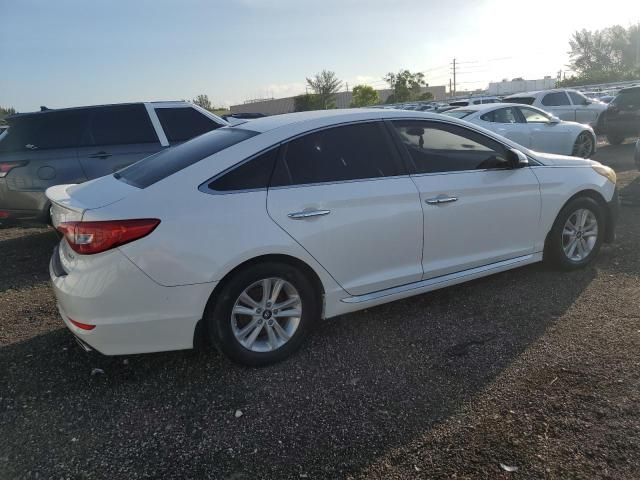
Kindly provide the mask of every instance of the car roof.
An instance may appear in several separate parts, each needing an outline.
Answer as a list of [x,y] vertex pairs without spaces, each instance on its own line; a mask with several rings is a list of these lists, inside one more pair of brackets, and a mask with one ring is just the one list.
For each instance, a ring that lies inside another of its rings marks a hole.
[[572,91],[578,92],[577,90],[569,88],[558,88],[556,89],[551,89],[535,91],[523,92],[518,93],[507,96],[506,99],[510,98],[523,97],[534,97],[541,94]]
[[471,111],[475,112],[488,111],[501,108],[510,107],[531,107],[528,105],[524,105],[519,103],[500,102],[496,103],[477,104],[466,106],[462,106],[458,108],[449,111]]
[[368,108],[356,108],[354,109],[340,109],[311,111],[291,113],[276,115],[255,119],[249,122],[237,126],[235,127],[263,133],[268,131],[287,126],[298,125],[316,122],[324,124],[341,123],[345,123],[350,121],[403,118],[443,119],[439,114],[411,110]]
[[640,86],[630,86],[632,87],[627,87],[620,90],[619,93],[627,93],[631,92],[640,91]]
[[183,100],[176,100],[172,101],[131,102],[109,104],[105,104],[81,106],[58,108],[46,108],[45,110],[30,112],[23,112],[10,115],[4,118],[7,120],[32,116],[49,114],[59,112],[64,112],[88,109],[121,106],[126,106],[148,104],[156,105],[159,104],[168,106],[172,104],[186,104],[190,102]]

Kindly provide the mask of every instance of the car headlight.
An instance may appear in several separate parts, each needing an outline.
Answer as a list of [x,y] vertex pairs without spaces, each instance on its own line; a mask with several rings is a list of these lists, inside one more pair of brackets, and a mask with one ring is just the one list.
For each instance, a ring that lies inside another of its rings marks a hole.
[[614,170],[611,168],[607,166],[601,165],[593,165],[592,167],[596,173],[603,176],[615,184],[617,180],[616,174]]

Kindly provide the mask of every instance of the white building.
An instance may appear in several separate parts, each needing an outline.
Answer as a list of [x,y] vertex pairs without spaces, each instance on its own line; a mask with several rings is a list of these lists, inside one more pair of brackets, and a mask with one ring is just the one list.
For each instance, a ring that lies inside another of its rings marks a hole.
[[532,80],[516,79],[509,81],[493,82],[489,83],[488,94],[496,96],[503,95],[508,95],[521,92],[553,89],[556,85],[556,79],[555,79],[548,76],[542,79]]

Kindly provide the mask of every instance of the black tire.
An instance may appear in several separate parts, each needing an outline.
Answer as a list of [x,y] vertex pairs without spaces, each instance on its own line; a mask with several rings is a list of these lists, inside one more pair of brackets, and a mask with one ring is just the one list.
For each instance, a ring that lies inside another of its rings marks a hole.
[[[210,340],[215,347],[234,362],[249,366],[264,366],[278,362],[288,357],[298,350],[317,322],[320,316],[320,296],[314,287],[313,282],[298,269],[286,263],[269,262],[250,266],[235,273],[210,300],[205,312],[204,318]],[[291,284],[298,292],[302,306],[302,313],[296,330],[286,343],[273,351],[257,352],[244,347],[233,333],[232,322],[232,311],[237,300],[248,287],[265,278],[280,278]]]
[[577,156],[583,158],[588,158],[594,153],[595,149],[595,143],[594,139],[591,134],[587,131],[582,131],[577,137],[574,143],[572,151],[572,156]]
[[[602,207],[597,201],[589,197],[584,196],[575,198],[566,204],[558,215],[551,230],[548,235],[545,249],[544,260],[558,268],[565,270],[574,270],[585,267],[594,260],[598,253],[604,240],[606,227],[606,220],[604,211]],[[579,260],[574,260],[568,257],[564,250],[563,243],[565,240],[563,233],[564,227],[568,220],[577,210],[586,209],[592,212],[597,222],[597,234],[595,243],[587,256]]]
[[611,133],[607,133],[606,137],[609,144],[612,145],[618,145],[622,143],[625,139],[625,137],[623,136]]

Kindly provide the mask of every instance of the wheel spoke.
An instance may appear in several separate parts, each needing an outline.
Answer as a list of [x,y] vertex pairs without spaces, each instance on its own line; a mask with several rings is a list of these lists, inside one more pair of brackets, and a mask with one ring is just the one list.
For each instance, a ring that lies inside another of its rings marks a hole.
[[245,346],[248,348],[251,348],[255,342],[256,339],[260,333],[264,325],[264,322],[260,323],[259,324],[256,320],[257,325],[253,330],[245,342]]
[[252,316],[256,314],[255,309],[248,308],[240,305],[238,305],[234,307],[233,312],[234,314],[241,315],[245,315]]
[[589,212],[585,209],[584,209],[580,211],[580,214],[579,227],[584,228],[587,218]]
[[254,317],[250,322],[236,333],[236,336],[242,340],[244,340],[247,335],[254,329],[255,329],[258,324],[260,317]]
[[577,249],[580,259],[584,258],[585,255],[585,251],[582,239],[578,239],[577,244]]
[[276,304],[275,303],[283,287],[285,282],[281,279],[277,279],[274,285],[270,296],[269,299],[272,304]]
[[289,299],[282,302],[278,304],[274,304],[273,307],[274,309],[281,310],[288,307],[295,305],[299,303],[299,298],[297,297],[293,297]]
[[574,236],[575,234],[575,230],[570,227],[568,229],[568,225],[569,224],[565,225],[565,228],[562,233],[564,237],[565,236]]
[[268,342],[272,350],[275,350],[278,346],[278,342],[272,326],[267,324],[266,327]]
[[577,239],[574,238],[567,247],[567,256],[570,258],[572,258],[574,253],[577,246]]
[[260,307],[259,303],[257,302],[248,295],[246,291],[245,291],[239,296],[239,301],[243,302],[246,305],[248,305],[254,308],[256,308]]
[[269,298],[271,291],[271,279],[263,279],[262,282],[262,294],[261,305],[263,308],[266,304],[266,303]]
[[286,310],[279,310],[278,312],[273,314],[273,317],[280,318],[298,317],[301,316],[301,310],[299,309],[290,309]]
[[583,232],[583,237],[597,237],[597,230],[596,228],[584,231]]
[[285,342],[290,339],[290,335],[286,332],[278,322],[278,320],[274,321],[273,328],[280,338],[281,337]]

